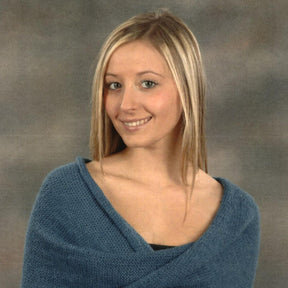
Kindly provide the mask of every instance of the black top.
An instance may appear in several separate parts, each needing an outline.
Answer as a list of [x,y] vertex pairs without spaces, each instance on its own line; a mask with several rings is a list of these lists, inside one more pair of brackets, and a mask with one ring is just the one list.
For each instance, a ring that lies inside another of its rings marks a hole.
[[152,248],[154,250],[159,250],[171,248],[173,248],[176,246],[159,245],[160,244],[149,244]]

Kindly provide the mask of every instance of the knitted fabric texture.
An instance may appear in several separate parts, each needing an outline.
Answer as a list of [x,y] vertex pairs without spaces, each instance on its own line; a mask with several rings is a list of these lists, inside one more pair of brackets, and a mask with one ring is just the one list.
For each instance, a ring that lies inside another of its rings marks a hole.
[[30,219],[26,239],[22,281],[22,288],[52,288],[56,287],[79,288],[114,288],[119,287],[134,288],[219,287],[248,288],[253,286],[259,249],[259,215],[257,207],[251,196],[223,178],[214,178],[223,185],[223,196],[219,210],[209,227],[199,240],[188,244],[169,249],[154,251],[150,246],[116,211],[92,178],[84,164],[90,160],[77,157],[76,162],[64,165],[49,173],[42,185],[38,195]]

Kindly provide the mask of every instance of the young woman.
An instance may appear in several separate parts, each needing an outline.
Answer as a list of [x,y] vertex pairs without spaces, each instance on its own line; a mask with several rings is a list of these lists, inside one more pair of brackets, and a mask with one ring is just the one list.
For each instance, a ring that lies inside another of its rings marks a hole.
[[247,193],[223,178],[213,178],[207,174],[204,127],[204,84],[200,52],[195,38],[190,30],[181,20],[164,10],[133,17],[115,29],[102,47],[94,79],[91,136],[92,161],[78,157],[76,161],[52,171],[45,179],[31,215],[26,242],[22,287],[150,287],[164,288],[169,287],[252,287],[256,269],[259,244],[259,215],[255,202]]

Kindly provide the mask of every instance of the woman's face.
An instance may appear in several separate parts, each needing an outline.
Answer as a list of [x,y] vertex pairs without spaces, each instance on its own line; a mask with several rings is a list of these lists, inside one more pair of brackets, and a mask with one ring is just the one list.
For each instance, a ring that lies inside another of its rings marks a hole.
[[104,80],[105,84],[104,95],[106,112],[127,147],[161,147],[175,143],[180,131],[182,108],[176,85],[171,72],[163,56],[147,41],[142,40],[138,40],[123,45],[116,49],[109,61]]

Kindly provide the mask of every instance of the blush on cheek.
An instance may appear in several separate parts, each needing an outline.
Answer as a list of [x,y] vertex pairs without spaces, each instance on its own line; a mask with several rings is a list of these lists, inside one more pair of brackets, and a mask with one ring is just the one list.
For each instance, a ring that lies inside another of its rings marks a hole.
[[110,100],[109,97],[105,97],[104,100],[104,108],[106,112],[110,119],[114,113],[114,112],[116,109],[115,104],[117,104]]

